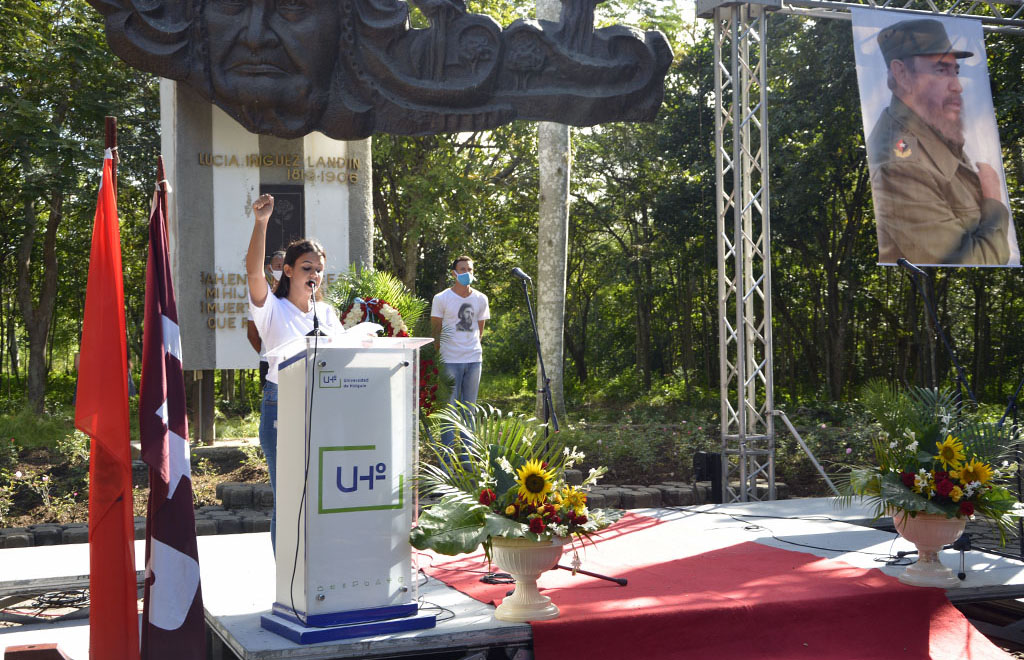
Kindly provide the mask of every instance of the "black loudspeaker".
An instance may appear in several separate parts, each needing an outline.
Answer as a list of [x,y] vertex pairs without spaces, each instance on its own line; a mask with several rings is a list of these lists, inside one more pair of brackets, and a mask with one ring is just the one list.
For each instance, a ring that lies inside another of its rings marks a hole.
[[696,481],[711,481],[711,487],[710,501],[714,503],[722,503],[723,499],[722,486],[722,458],[720,453],[700,451],[694,454],[694,472]]

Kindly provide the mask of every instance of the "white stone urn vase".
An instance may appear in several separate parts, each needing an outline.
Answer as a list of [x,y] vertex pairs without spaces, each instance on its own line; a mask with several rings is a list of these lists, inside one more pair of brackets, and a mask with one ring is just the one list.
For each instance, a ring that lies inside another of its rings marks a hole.
[[960,581],[950,568],[943,565],[938,558],[938,553],[943,547],[956,541],[964,531],[967,520],[963,518],[948,518],[940,514],[931,514],[919,512],[913,517],[903,511],[898,511],[893,516],[894,525],[898,533],[917,547],[918,553],[917,562],[907,567],[898,579],[904,583],[916,586],[948,588],[960,586]]
[[566,538],[560,537],[542,541],[535,541],[523,538],[492,537],[492,559],[497,566],[514,577],[516,583],[514,593],[503,600],[496,610],[495,617],[503,621],[521,622],[546,620],[558,617],[560,611],[550,598],[539,593],[537,586],[537,581],[542,573],[555,567],[562,553]]

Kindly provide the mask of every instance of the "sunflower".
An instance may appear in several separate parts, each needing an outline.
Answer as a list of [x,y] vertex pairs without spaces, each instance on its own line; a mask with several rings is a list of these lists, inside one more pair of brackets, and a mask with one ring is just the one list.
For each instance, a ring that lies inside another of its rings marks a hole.
[[563,508],[571,510],[577,514],[581,514],[585,508],[586,500],[586,493],[571,486],[568,486],[560,492],[560,498]]
[[963,443],[958,439],[951,435],[947,435],[944,441],[935,444],[939,453],[934,458],[938,460],[946,467],[956,469],[965,458]]
[[530,504],[539,505],[543,504],[552,487],[553,474],[545,469],[541,462],[536,460],[530,460],[518,470],[516,482],[519,486],[517,493],[519,498]]
[[993,471],[990,466],[983,462],[974,459],[965,463],[960,467],[959,474],[959,479],[964,485],[976,481],[982,484],[988,483],[991,479],[993,475]]

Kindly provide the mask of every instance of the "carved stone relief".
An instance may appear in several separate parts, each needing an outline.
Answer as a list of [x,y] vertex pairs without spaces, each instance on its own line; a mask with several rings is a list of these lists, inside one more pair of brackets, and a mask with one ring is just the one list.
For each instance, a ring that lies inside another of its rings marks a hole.
[[415,135],[490,129],[517,119],[549,121],[581,126],[613,121],[653,120],[662,101],[664,77],[673,57],[666,38],[658,31],[641,32],[621,25],[594,30],[594,0],[564,0],[560,22],[518,20],[504,29],[488,16],[468,13],[464,0],[412,0],[431,24],[425,29],[410,28],[408,6],[401,0],[89,0],[105,17],[108,42],[114,52],[132,66],[189,85],[253,132],[294,139],[317,129],[333,139],[360,139],[376,133]]

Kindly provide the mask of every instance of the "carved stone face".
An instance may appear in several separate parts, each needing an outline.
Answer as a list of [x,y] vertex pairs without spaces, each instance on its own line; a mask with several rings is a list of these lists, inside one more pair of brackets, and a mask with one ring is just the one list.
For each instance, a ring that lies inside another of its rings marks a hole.
[[337,37],[339,30],[338,0],[210,0],[204,5],[203,16],[209,37],[210,76],[214,98],[243,114],[260,132],[297,136],[306,134],[316,125],[327,103],[331,77],[337,57]]

